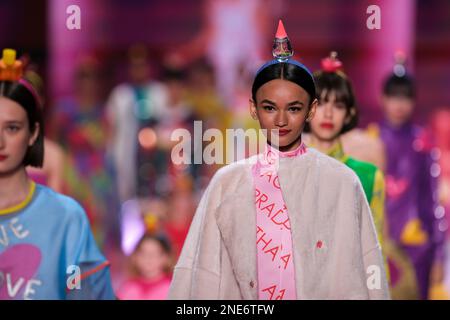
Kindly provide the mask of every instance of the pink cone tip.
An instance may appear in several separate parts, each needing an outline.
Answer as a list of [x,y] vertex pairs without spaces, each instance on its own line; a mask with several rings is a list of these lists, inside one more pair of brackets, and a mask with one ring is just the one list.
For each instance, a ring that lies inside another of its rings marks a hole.
[[282,20],[280,18],[275,38],[280,39],[287,38],[287,34],[284,27]]

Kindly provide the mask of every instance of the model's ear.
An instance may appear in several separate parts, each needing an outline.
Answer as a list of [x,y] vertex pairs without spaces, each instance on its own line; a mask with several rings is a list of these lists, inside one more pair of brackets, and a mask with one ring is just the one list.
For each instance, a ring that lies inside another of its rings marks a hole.
[[38,122],[36,122],[34,131],[31,136],[28,142],[29,147],[33,146],[37,139],[39,135],[41,128],[40,130],[40,126]]
[[306,120],[308,122],[310,122],[313,118],[315,114],[317,106],[318,106],[318,100],[316,99],[314,99],[310,106]]
[[256,102],[253,99],[249,99],[249,109],[251,117],[255,120],[258,120],[257,110],[256,106]]

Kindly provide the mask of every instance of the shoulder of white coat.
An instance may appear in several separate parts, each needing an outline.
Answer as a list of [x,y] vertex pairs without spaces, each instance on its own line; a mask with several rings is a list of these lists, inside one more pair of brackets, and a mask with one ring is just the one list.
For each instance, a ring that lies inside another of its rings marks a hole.
[[216,174],[219,175],[228,175],[233,174],[237,172],[241,172],[243,170],[249,170],[253,164],[255,164],[257,160],[258,156],[256,155],[254,156],[237,161],[233,162],[222,167],[218,170]]
[[254,156],[233,162],[222,167],[218,169],[211,180],[210,184],[227,184],[232,181],[236,181],[238,178],[251,172],[252,165],[256,163],[257,157],[258,156]]
[[331,157],[324,154],[313,148],[308,148],[308,152],[314,162],[315,168],[320,171],[322,175],[326,175],[330,179],[336,179],[343,183],[353,184],[352,185],[360,183],[358,177],[355,172],[343,163]]

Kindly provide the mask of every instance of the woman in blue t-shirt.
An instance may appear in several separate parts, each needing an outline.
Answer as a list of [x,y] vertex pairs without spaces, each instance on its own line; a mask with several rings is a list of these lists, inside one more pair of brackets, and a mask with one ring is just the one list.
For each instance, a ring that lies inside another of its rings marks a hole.
[[44,131],[40,101],[32,86],[25,79],[15,76],[21,72],[6,72],[0,73],[0,234],[0,299],[114,299],[109,270],[109,263],[100,252],[93,238],[85,212],[77,202],[46,187],[35,183],[29,178],[25,170],[26,166],[42,167],[44,151]]

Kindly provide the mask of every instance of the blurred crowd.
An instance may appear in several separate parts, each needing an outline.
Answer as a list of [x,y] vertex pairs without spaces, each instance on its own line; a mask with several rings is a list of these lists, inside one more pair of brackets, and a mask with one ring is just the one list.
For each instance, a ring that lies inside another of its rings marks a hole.
[[[204,27],[197,37],[172,52],[155,54],[147,45],[137,44],[123,52],[115,69],[104,63],[112,58],[86,52],[79,55],[72,81],[73,94],[44,103],[47,117],[44,167],[40,170],[29,168],[29,173],[34,180],[76,199],[87,212],[96,240],[111,263],[114,289],[120,299],[164,299],[167,294],[172,269],[180,253],[198,202],[212,176],[222,164],[206,164],[202,163],[176,164],[171,160],[172,149],[180,141],[174,141],[171,136],[175,129],[185,129],[194,137],[194,121],[202,121],[202,131],[212,128],[222,131],[233,128],[258,128],[258,123],[250,117],[248,109],[253,77],[258,66],[267,58],[266,47],[262,42],[272,30],[270,17],[278,12],[277,1],[231,1],[206,1]],[[446,251],[450,251],[449,211],[450,205],[450,106],[437,106],[425,122],[423,138],[437,165],[431,174],[438,179],[437,192],[434,196],[438,204],[433,214],[440,222],[439,229],[446,234]],[[386,171],[384,155],[371,146],[383,144],[370,127],[355,129],[342,143],[352,149],[353,157],[373,163]],[[430,294],[430,298],[448,298],[450,293],[450,264],[448,261],[432,274],[443,284]],[[26,76],[45,100],[46,90],[38,68],[27,56],[22,56],[27,66]],[[204,140],[202,145],[191,144],[190,156],[200,153],[209,142]],[[388,186],[386,191],[395,193],[396,185]]]

